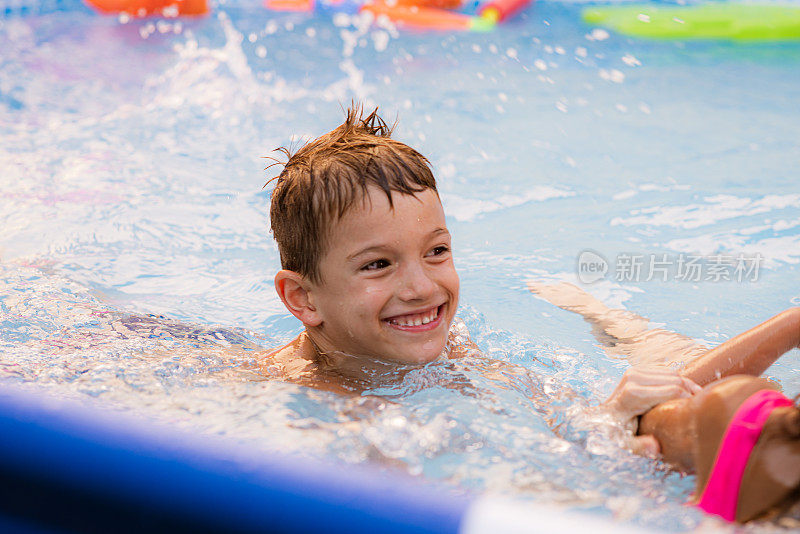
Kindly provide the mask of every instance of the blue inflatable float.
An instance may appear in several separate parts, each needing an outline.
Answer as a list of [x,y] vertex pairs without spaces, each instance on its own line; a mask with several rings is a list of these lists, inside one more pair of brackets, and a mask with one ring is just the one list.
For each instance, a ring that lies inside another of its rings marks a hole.
[[0,381],[0,530],[4,532],[40,532],[154,533],[158,532],[247,533],[281,532],[290,533],[478,533],[580,531],[625,533],[627,528],[590,516],[527,504],[462,494],[384,469],[320,462],[279,453],[264,454],[221,439],[188,435],[118,413],[46,396],[36,391]]

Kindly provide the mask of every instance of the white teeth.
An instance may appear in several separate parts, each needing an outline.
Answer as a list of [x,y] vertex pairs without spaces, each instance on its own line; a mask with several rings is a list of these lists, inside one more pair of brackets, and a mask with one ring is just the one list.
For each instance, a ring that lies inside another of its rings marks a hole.
[[403,319],[394,319],[390,320],[391,323],[400,326],[418,326],[430,323],[437,318],[438,314],[438,308],[434,308],[428,315],[422,316],[417,315],[417,316],[413,318]]

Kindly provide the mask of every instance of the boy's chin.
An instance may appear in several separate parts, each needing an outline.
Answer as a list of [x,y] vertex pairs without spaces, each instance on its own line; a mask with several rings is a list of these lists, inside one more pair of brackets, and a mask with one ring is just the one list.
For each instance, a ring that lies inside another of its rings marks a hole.
[[[444,353],[448,342],[449,328],[451,321],[439,326],[436,332],[432,332],[433,336],[424,341],[419,340],[409,343],[405,340],[398,344],[394,344],[395,348],[401,349],[389,358],[395,361],[409,365],[424,365],[434,361],[441,357]],[[444,329],[445,324],[448,326]]]
[[410,365],[424,365],[438,359],[442,354],[445,347],[445,343],[439,344],[438,343],[434,346],[424,347],[417,351],[409,352],[403,354],[399,354],[393,359],[398,362]]

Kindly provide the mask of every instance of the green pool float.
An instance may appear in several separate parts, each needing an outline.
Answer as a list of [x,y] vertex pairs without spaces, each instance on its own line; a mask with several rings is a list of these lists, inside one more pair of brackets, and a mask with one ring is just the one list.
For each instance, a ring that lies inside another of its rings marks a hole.
[[800,6],[794,5],[743,3],[711,3],[689,6],[620,5],[598,6],[584,9],[582,16],[585,22],[609,28],[625,35],[657,39],[726,39],[748,41],[777,41],[800,40]]

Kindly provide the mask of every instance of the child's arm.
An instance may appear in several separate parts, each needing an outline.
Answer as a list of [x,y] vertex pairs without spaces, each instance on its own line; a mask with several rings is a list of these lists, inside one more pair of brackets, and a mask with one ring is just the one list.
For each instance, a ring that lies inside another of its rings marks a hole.
[[662,403],[650,410],[641,417],[638,429],[640,436],[650,436],[656,440],[661,458],[665,461],[674,465],[683,471],[690,472],[694,471],[693,442],[695,436],[693,424],[694,410],[693,398],[681,398]]
[[800,307],[793,307],[779,314],[759,325],[727,341],[686,365],[681,374],[699,384],[704,385],[724,377],[736,374],[759,376],[775,361],[786,352],[800,346]]

